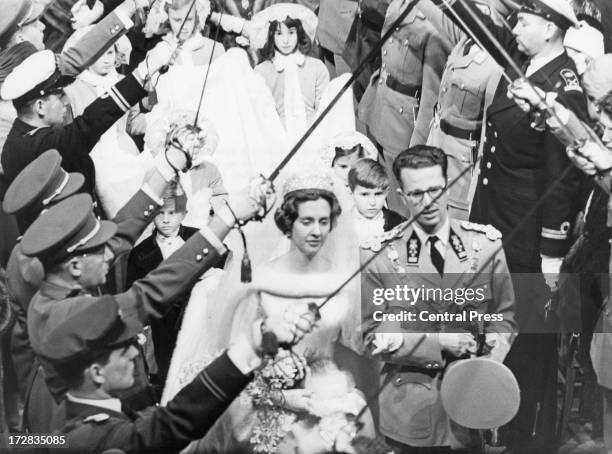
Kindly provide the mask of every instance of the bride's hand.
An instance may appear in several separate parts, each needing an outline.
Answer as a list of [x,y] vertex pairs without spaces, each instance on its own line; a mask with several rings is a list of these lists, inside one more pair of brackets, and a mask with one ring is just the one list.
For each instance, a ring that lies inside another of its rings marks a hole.
[[292,389],[288,390],[282,390],[284,401],[284,407],[289,410],[296,412],[310,412],[312,408],[311,404],[312,392],[302,389]]

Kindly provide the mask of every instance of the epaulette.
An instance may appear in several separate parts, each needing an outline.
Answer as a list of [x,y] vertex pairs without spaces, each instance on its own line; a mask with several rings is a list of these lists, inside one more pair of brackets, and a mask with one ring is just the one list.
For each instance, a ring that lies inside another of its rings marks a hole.
[[101,423],[107,421],[110,417],[111,416],[105,413],[99,413],[97,414],[91,415],[83,419],[83,423],[92,423],[90,422],[97,423]]
[[365,240],[360,243],[360,247],[364,249],[370,249],[375,252],[379,251],[383,246],[383,244],[394,239],[402,236],[404,232],[405,228],[409,221],[404,222],[399,224],[392,229],[380,235],[374,236]]
[[492,241],[498,240],[502,238],[501,232],[491,225],[487,225],[469,222],[467,221],[461,221],[461,227],[466,230],[479,232],[485,234],[488,239]]

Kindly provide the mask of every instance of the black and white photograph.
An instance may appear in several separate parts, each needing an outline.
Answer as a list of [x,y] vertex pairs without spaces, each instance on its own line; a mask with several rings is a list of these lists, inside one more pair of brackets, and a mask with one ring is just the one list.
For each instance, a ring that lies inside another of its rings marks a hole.
[[612,454],[612,39],[612,0],[0,0],[0,453],[37,454]]

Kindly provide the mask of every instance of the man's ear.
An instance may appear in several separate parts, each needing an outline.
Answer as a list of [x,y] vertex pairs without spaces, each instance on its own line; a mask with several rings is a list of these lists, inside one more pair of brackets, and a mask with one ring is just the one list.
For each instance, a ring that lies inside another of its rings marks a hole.
[[36,99],[32,105],[32,109],[35,115],[36,115],[41,118],[43,118],[44,117],[46,112],[44,99],[40,98]]
[[94,363],[85,370],[85,375],[86,373],[94,384],[100,385],[104,384],[105,380],[103,373],[103,366],[97,363]]
[[75,257],[68,262],[67,268],[70,273],[70,274],[74,279],[78,279],[81,275],[82,273],[81,262]]

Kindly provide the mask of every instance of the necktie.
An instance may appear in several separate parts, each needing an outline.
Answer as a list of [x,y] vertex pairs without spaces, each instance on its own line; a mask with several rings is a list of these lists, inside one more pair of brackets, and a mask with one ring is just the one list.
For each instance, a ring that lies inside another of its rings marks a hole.
[[444,263],[444,259],[438,250],[436,244],[440,239],[436,236],[432,236],[429,238],[430,246],[430,254],[431,260],[433,264],[437,270],[441,277],[443,275]]

